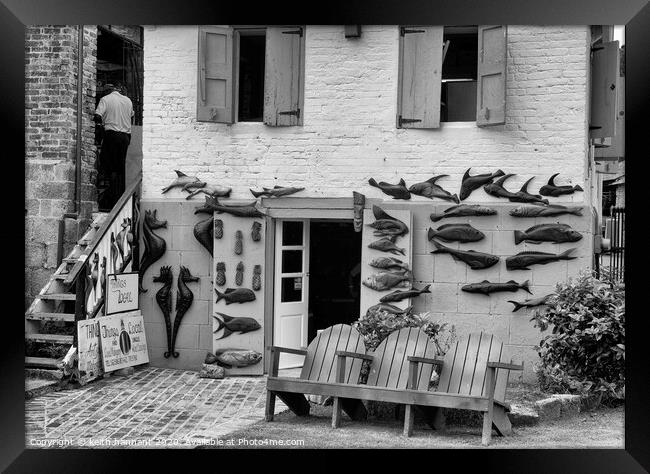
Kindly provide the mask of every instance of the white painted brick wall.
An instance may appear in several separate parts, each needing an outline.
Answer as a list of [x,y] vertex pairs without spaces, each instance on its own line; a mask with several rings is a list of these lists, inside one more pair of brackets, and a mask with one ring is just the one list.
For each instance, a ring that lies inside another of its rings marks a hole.
[[[432,173],[451,175],[439,183],[454,193],[458,191],[463,172],[471,165],[473,173],[502,170],[519,174],[507,182],[510,190],[518,189],[528,177],[537,176],[528,190],[536,192],[552,173],[560,172],[559,182],[585,185],[587,152],[588,26],[509,26],[506,125],[482,129],[471,123],[443,124],[439,130],[402,130],[395,127],[398,67],[398,28],[394,26],[364,26],[360,40],[345,40],[342,26],[310,26],[306,27],[304,127],[271,128],[259,123],[216,124],[196,122],[197,26],[153,26],[144,28],[144,93],[143,162],[144,198],[160,197],[160,191],[174,176],[174,168],[213,182],[233,187],[233,198],[250,198],[249,188],[278,185],[301,185],[308,189],[300,195],[322,197],[349,196],[356,189],[371,197],[386,197],[366,184],[369,177],[394,183],[403,177],[408,184],[428,179]],[[480,190],[472,194],[468,201],[495,201]],[[586,192],[572,195],[567,200],[590,202]],[[171,190],[169,197],[181,197],[180,190]]]

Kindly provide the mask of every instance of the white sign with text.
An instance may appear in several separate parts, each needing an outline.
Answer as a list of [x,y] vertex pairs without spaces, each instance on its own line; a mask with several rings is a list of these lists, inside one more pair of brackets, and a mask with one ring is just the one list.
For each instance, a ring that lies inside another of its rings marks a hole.
[[132,272],[132,273],[112,274],[107,275],[106,288],[106,313],[107,315],[137,310],[139,301],[138,296],[138,272]]
[[99,333],[101,340],[101,349],[104,371],[108,372],[127,367],[148,363],[149,359],[143,318],[140,311],[132,311],[134,312],[115,314],[98,318],[99,328]]
[[83,383],[88,382],[97,378],[103,373],[100,344],[99,323],[99,319],[79,320],[77,324],[78,338],[78,367]]

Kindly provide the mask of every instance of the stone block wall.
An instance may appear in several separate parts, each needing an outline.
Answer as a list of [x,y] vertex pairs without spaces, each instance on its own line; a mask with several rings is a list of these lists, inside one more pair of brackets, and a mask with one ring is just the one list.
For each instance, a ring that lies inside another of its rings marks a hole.
[[[77,102],[78,30],[76,26],[47,26],[26,26],[25,60],[25,138],[26,142],[25,173],[26,186],[25,205],[25,243],[26,267],[25,303],[26,307],[46,282],[56,267],[58,223],[63,214],[74,212]],[[82,173],[81,206],[78,219],[65,219],[64,252],[68,252],[90,223],[91,213],[96,211],[95,169],[96,149],[94,142],[94,124],[92,120],[95,104],[96,47],[97,30],[95,26],[85,26],[84,31],[84,44],[82,142]]]

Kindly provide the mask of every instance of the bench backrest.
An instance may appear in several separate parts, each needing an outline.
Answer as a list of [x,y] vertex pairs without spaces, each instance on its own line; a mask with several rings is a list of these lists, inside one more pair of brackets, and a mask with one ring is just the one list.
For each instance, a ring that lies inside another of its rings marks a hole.
[[[305,358],[300,377],[301,379],[331,383],[336,381],[336,363],[335,351],[342,351],[355,352],[365,354],[366,350],[362,337],[358,331],[349,325],[338,324],[325,329],[312,340],[307,349],[307,354]],[[346,368],[345,383],[358,383],[362,363],[360,359],[347,360]]]
[[[366,385],[391,388],[406,389],[409,371],[409,362],[407,358],[411,356],[433,358],[436,354],[435,345],[420,328],[403,328],[393,332],[381,342],[374,352]],[[427,391],[433,368],[430,364],[419,364],[418,370],[417,389]]]
[[[473,396],[486,396],[486,389],[485,385],[487,362],[511,362],[506,346],[492,335],[480,332],[482,333],[472,333],[456,343],[447,351],[436,391]],[[505,402],[506,387],[510,370],[505,369],[496,369],[496,382],[494,400]]]

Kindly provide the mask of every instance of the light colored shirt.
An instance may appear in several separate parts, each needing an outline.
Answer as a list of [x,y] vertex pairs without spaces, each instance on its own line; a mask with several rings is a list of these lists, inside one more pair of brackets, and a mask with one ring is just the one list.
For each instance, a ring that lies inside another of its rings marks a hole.
[[131,133],[131,119],[134,115],[132,101],[127,97],[121,94],[117,91],[114,91],[101,98],[95,113],[101,116],[105,130],[110,130],[128,133]]

